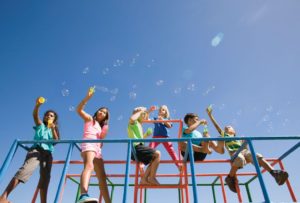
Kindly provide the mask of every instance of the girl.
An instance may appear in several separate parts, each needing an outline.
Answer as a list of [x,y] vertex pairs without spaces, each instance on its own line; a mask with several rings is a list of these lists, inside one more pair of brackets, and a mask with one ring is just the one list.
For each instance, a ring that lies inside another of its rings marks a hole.
[[[172,127],[172,126],[171,122],[166,121],[170,119],[170,114],[167,106],[165,105],[163,105],[159,108],[158,117],[154,117],[153,119],[156,120],[163,121],[159,123],[154,123],[154,127],[153,138],[169,138],[168,129]],[[164,142],[162,143],[169,154],[174,161],[178,161],[179,159],[174,149],[172,142]],[[156,148],[161,142],[152,142],[148,145],[152,148]],[[181,170],[182,167],[180,163],[176,162],[176,166]]]
[[[52,157],[52,153],[54,148],[52,143],[35,143],[29,150],[23,165],[17,172],[8,185],[3,193],[0,197],[0,202],[8,202],[7,198],[10,193],[15,189],[20,182],[23,183],[27,182],[30,177],[38,166],[40,166],[40,177],[39,181],[38,186],[40,193],[40,199],[42,203],[47,203],[47,198],[48,184],[49,186],[53,158]],[[59,140],[60,136],[59,133],[57,119],[58,121],[58,116],[56,112],[52,110],[46,111],[44,115],[42,121],[39,117],[39,110],[40,106],[45,102],[40,99],[42,98],[37,98],[35,106],[33,112],[33,116],[35,124],[35,134],[34,139],[35,141],[50,140]]]
[[[95,170],[99,183],[100,191],[106,203],[110,203],[111,202],[106,181],[106,175],[103,161],[101,151],[102,144],[98,143],[81,143],[81,155],[83,159],[84,165],[84,169],[82,172],[80,182],[81,195],[77,203],[88,202],[98,202],[98,199],[89,197],[88,192],[88,187],[91,174]],[[95,112],[93,116],[90,115],[83,110],[85,105],[90,99],[94,93],[93,89],[90,89],[87,95],[80,103],[77,108],[77,112],[84,121],[84,130],[83,139],[88,140],[104,139],[106,136],[108,128],[109,112],[106,107],[101,107]]]

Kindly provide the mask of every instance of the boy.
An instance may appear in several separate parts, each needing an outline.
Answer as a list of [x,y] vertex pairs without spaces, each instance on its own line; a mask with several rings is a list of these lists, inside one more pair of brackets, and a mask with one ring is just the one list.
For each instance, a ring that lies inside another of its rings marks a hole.
[[[141,162],[145,165],[149,165],[146,170],[144,175],[141,179],[140,184],[145,185],[159,185],[159,183],[156,178],[156,174],[157,170],[160,160],[160,151],[156,150],[144,145],[144,143],[142,143],[134,142],[133,144],[136,154],[136,156],[139,162]],[[146,133],[144,135],[143,132],[142,124],[143,120],[148,120],[148,113],[146,108],[144,107],[138,107],[134,109],[133,113],[130,118],[128,126],[128,137],[132,139],[142,139],[147,137],[151,134],[152,134],[151,130],[148,129]],[[133,152],[131,155],[131,159],[135,161],[134,157]]]
[[[203,119],[199,120],[199,118],[197,114],[191,113],[189,113],[184,116],[184,121],[187,126],[183,128],[182,138],[195,138],[210,137],[206,126],[203,133],[203,137],[202,134],[197,130],[196,129],[201,125],[206,125],[207,121]],[[192,145],[194,157],[195,162],[196,161],[203,161],[206,157],[206,155],[212,153],[210,147],[214,149],[217,153],[223,154],[224,152],[224,142],[218,142],[218,144],[217,144],[213,141],[206,142],[196,141],[192,141]],[[187,142],[180,142],[179,144],[182,156],[184,157],[186,148],[187,146]],[[188,155],[187,160],[189,160],[189,156]]]
[[[229,186],[230,190],[236,193],[237,192],[236,187],[238,183],[238,181],[236,177],[237,170],[241,168],[250,162],[253,163],[253,159],[250,151],[246,148],[245,147],[238,155],[234,160],[232,164],[232,166],[228,176],[225,179],[226,184]],[[288,173],[284,171],[280,170],[274,170],[274,168],[264,159],[262,155],[257,153],[256,156],[258,160],[259,165],[261,166],[269,172],[275,179],[278,185],[280,185],[284,184],[288,177]],[[212,115],[212,108],[207,108],[207,113],[214,125],[217,130],[222,137],[235,137],[236,135],[234,128],[231,126],[225,126],[224,131],[221,129]],[[225,145],[228,152],[229,152],[230,156],[233,156],[238,149],[242,146],[243,142],[240,140],[234,140],[232,141],[225,141]]]

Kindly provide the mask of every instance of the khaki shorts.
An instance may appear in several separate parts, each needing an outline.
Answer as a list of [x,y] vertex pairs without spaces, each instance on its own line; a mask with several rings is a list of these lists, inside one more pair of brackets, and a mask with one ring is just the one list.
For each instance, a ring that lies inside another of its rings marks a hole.
[[[242,150],[239,154],[234,160],[232,165],[238,167],[238,168],[242,168],[248,163],[253,163],[253,160],[251,152],[247,149],[243,149],[245,150]],[[256,154],[257,159],[261,159],[264,157],[261,154],[257,153]],[[230,155],[233,156],[234,154],[234,152],[231,152]]]
[[53,160],[51,152],[40,149],[31,149],[27,154],[26,158],[23,164],[19,169],[15,175],[14,177],[19,180],[19,181],[24,183],[27,182],[37,167],[40,166],[40,178],[38,186],[40,188],[47,188],[50,181],[52,164],[52,160]]

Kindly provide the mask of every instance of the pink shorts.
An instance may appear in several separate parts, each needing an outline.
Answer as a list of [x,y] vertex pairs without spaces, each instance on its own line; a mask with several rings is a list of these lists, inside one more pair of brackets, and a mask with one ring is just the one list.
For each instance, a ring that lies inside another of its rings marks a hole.
[[95,158],[101,159],[102,158],[101,147],[102,145],[99,143],[82,143],[81,146],[81,152],[91,151],[95,152]]

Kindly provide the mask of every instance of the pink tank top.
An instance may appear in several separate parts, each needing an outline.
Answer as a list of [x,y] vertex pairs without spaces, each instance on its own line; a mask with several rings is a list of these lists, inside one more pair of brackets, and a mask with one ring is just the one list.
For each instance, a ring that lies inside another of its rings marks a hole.
[[83,139],[101,139],[102,135],[106,134],[108,126],[107,125],[103,126],[103,129],[101,129],[101,127],[97,121],[96,123],[93,119],[92,121],[86,122],[85,122],[84,126],[84,130]]

